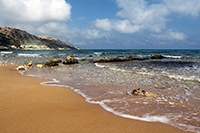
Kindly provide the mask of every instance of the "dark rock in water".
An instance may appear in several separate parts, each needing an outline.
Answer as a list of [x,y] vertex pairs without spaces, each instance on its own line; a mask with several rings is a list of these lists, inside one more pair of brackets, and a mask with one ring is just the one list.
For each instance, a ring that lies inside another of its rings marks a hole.
[[45,63],[45,66],[59,66],[58,63],[54,63],[54,62],[49,61]]
[[106,57],[102,58],[100,58],[93,61],[94,63],[99,62],[109,62],[110,60],[110,58]]
[[49,61],[56,63],[61,63],[62,61],[62,60],[54,58]]
[[139,87],[138,89],[134,89],[134,90],[130,92],[126,92],[127,95],[134,95],[143,96],[152,97],[157,96],[152,93],[148,92],[144,90],[141,90]]
[[74,57],[72,55],[68,55],[63,62],[63,64],[74,64],[78,63],[78,60]]
[[144,58],[145,59],[141,58],[143,59],[133,57],[131,56],[130,56],[126,58],[120,57],[112,58],[106,57],[97,59],[93,61],[95,63],[99,62],[100,63],[113,62],[121,62],[135,60],[147,60]]
[[131,60],[135,60],[136,58],[132,56],[128,56],[130,57],[126,58],[127,61]]
[[80,60],[83,61],[87,61],[84,59]]
[[44,64],[46,65],[44,66],[60,66],[57,64],[63,62],[59,59],[56,59],[54,58],[52,59]]
[[163,59],[165,57],[161,55],[155,55],[150,58],[152,59]]
[[138,89],[134,89],[132,92],[132,94],[139,95],[144,95],[143,91],[139,88]]
[[100,58],[93,61],[94,63],[101,62],[99,63],[112,62],[119,62],[128,61],[128,59],[125,59],[121,57],[112,58],[106,57],[102,58]]

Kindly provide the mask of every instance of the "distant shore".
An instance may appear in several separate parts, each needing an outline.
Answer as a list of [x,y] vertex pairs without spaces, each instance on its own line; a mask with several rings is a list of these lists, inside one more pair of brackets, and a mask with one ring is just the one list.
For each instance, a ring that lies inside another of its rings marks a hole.
[[98,105],[86,103],[83,98],[79,95],[75,93],[69,88],[62,87],[44,86],[39,84],[45,80],[32,77],[22,76],[16,71],[11,68],[14,66],[0,66],[0,82],[1,80],[0,89],[0,133],[31,132],[39,132],[37,133],[46,132],[88,132],[115,132],[126,133],[130,132],[135,133],[170,133],[181,133],[185,132],[169,125],[161,123],[153,122],[146,122],[118,117],[113,114],[106,111]]

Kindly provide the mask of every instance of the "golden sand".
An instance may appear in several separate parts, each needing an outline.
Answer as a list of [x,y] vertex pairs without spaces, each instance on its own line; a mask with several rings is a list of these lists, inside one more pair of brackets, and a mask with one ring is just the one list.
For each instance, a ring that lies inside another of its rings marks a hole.
[[114,133],[157,133],[179,133],[184,132],[167,124],[150,122],[146,122],[124,118],[115,115],[104,110],[101,106],[85,102],[83,98],[79,95],[75,93],[69,88],[62,87],[44,86],[39,84],[45,80],[32,77],[24,76],[20,75],[17,71],[11,70],[11,67],[0,66],[0,132],[3,133],[62,133],[66,132],[79,133],[87,132],[85,133],[99,133],[97,132]]

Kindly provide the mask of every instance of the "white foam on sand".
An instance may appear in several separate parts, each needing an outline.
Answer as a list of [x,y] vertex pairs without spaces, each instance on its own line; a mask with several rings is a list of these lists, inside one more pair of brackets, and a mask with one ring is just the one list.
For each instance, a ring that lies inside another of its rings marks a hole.
[[127,114],[124,114],[120,112],[116,111],[112,108],[108,107],[105,103],[109,103],[114,101],[112,100],[108,100],[110,99],[99,101],[92,101],[92,99],[90,98],[78,89],[74,89],[74,88],[70,86],[55,84],[58,83],[59,83],[59,81],[55,79],[52,79],[52,81],[49,81],[41,83],[41,85],[56,86],[66,87],[71,89],[75,92],[82,96],[87,100],[84,101],[94,104],[99,104],[101,106],[107,111],[111,112],[116,115],[119,116],[132,119],[145,121],[152,122],[157,122],[168,123],[169,121],[169,119],[165,116],[151,116],[147,114],[146,114],[141,117],[131,115]]
[[171,120],[169,119],[165,116],[151,116],[147,114],[146,114],[141,117],[131,115],[127,114],[124,114],[120,112],[112,110],[114,109],[107,106],[107,105],[102,102],[99,104],[106,110],[113,113],[114,114],[118,116],[125,117],[123,118],[128,118],[138,120],[152,122],[158,122],[167,123]]
[[[151,115],[147,113],[146,113],[141,117],[140,117],[136,115],[132,115],[123,113],[124,112],[115,111],[115,109],[108,106],[107,104],[118,101],[119,102],[124,100],[120,99],[115,99],[109,100],[111,99],[106,99],[99,101],[95,101],[91,98],[89,97],[83,92],[79,89],[74,88],[70,86],[59,84],[61,82],[56,79],[51,79],[51,81],[49,81],[41,83],[41,85],[54,86],[66,87],[71,89],[76,93],[84,97],[86,102],[94,104],[98,104],[104,108],[105,110],[110,112],[118,116],[120,116],[126,118],[137,120],[145,121],[150,122],[159,122],[169,124],[176,127],[186,131],[190,131],[194,132],[199,130],[198,129],[196,130],[197,127],[192,127],[186,128],[190,125],[177,125],[177,123],[171,123],[171,119],[166,116]],[[27,76],[38,77],[35,75],[27,75]],[[23,73],[27,70],[23,71],[20,73],[24,75],[26,74]],[[174,103],[169,103],[172,104]],[[48,78],[47,80],[49,80]],[[180,124],[179,122],[178,124]]]

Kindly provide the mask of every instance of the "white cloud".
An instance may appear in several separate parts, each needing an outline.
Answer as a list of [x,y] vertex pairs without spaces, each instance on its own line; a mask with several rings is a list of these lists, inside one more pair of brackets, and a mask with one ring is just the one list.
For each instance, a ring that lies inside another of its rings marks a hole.
[[163,0],[163,1],[168,7],[172,12],[177,12],[183,15],[191,15],[195,17],[199,16],[200,8],[200,0]]
[[69,28],[65,22],[69,20],[70,20],[71,10],[71,5],[64,0],[0,0],[0,25],[3,27],[11,27],[21,29],[38,36],[50,36],[58,38],[63,41],[68,41],[67,39],[71,37],[70,31]]
[[36,31],[38,34],[49,35],[49,36],[52,35],[57,36],[61,36],[65,35],[69,32],[69,28],[68,27],[65,23],[55,22],[51,22],[47,23],[43,24],[44,25],[37,26]]
[[180,32],[175,32],[170,29],[171,30],[168,30],[164,33],[157,35],[159,34],[151,34],[150,37],[157,38],[163,40],[185,40],[187,37],[184,33]]
[[95,24],[96,27],[100,29],[102,29],[106,31],[110,31],[113,30],[118,31],[122,33],[134,33],[136,32],[141,28],[140,25],[134,25],[128,20],[110,20],[106,18],[107,19],[96,19]]
[[9,21],[28,22],[38,22],[57,21],[66,21],[70,19],[71,11],[71,6],[70,4],[65,2],[65,0],[0,0],[0,15],[2,19]]
[[107,31],[111,31],[112,27],[113,28],[111,23],[109,19],[105,18],[107,19],[103,19],[99,20],[101,19],[96,19],[95,23],[97,28],[103,29],[103,30]]
[[138,32],[142,30],[147,30],[151,32],[160,32],[167,27],[165,27],[165,26],[168,20],[167,18],[170,13],[174,13],[175,12],[179,13],[183,15],[191,15],[195,17],[199,16],[200,8],[200,0],[168,0],[158,1],[160,2],[155,4],[151,4],[146,0],[116,0],[116,2],[118,6],[121,10],[116,13],[116,16],[121,18],[117,20],[103,19],[96,19],[95,24],[96,27],[103,30],[108,31],[114,30],[119,32],[122,33],[134,33]]
[[117,20],[114,24],[114,29],[122,33],[134,33],[139,31],[139,29],[143,26],[137,25],[133,25],[130,21],[126,20]]
[[119,8],[121,8],[121,10],[116,13],[116,17],[117,16],[125,19],[123,20],[116,20],[102,19],[98,19],[95,21],[96,27],[101,29],[111,31],[109,30],[114,30],[118,31],[122,33],[134,33],[144,29],[155,32],[159,32],[163,29],[165,28],[165,22],[168,20],[165,18],[169,13],[169,12],[164,4],[156,4],[150,5],[144,0],[116,0]]

